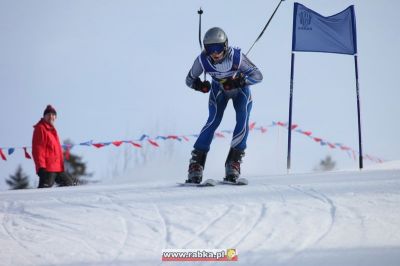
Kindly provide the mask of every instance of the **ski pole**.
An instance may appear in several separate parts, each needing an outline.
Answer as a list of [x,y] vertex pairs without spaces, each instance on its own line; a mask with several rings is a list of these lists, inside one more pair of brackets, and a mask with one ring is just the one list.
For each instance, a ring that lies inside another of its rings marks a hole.
[[201,33],[201,15],[203,14],[203,10],[201,8],[200,6],[200,8],[197,12],[199,15],[199,31],[198,33],[200,48],[202,52],[203,47],[202,49]]
[[[201,8],[200,6],[200,8],[197,12],[199,15],[199,31],[198,35],[199,39],[199,43],[201,51],[201,53],[203,49],[202,45],[201,36],[201,15],[203,14],[203,10]],[[206,80],[206,74],[204,71],[204,80]]]
[[[277,11],[279,7],[284,0],[280,0],[279,4],[278,4],[273,13],[264,27],[262,31],[252,45],[245,55],[247,56],[252,49],[256,42],[261,38],[269,24]],[[238,72],[237,70],[232,77],[234,79],[235,79]]]
[[248,51],[247,50],[246,57],[252,49],[256,42],[261,38],[269,24],[270,24],[271,21],[278,9],[281,4],[284,0],[280,0],[279,4],[278,4],[273,13],[269,19],[265,26],[260,34],[254,42]]

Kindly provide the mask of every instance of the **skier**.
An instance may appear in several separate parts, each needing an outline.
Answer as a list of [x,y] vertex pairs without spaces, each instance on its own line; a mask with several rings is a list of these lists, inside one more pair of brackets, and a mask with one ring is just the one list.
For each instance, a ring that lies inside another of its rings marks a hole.
[[[203,40],[204,48],[202,52],[196,59],[186,78],[186,84],[191,88],[202,93],[206,93],[210,92],[209,101],[209,117],[198,138],[194,145],[189,165],[187,183],[201,183],[206,159],[214,134],[222,119],[224,111],[229,100],[232,99],[233,104],[236,114],[236,125],[233,134],[231,145],[225,164],[225,181],[236,182],[240,175],[240,164],[245,153],[247,137],[249,130],[248,124],[250,113],[252,106],[252,100],[249,85],[253,85],[262,81],[263,77],[261,73],[255,65],[243,54],[239,48],[234,48],[228,45],[228,37],[221,28],[215,27],[210,29],[206,32]],[[203,72],[208,73],[212,78],[211,84],[208,80],[202,81],[199,77]]]

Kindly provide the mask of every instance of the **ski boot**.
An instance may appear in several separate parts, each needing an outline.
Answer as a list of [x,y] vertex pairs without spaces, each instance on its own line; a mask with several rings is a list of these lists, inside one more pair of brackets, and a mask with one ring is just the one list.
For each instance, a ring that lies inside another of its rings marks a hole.
[[240,174],[240,165],[242,161],[243,156],[245,155],[244,151],[233,148],[231,148],[229,152],[228,156],[226,160],[225,167],[226,174],[225,175],[224,181],[232,182],[236,183],[236,180],[239,178]]
[[188,172],[188,180],[184,181],[187,183],[193,183],[200,184],[202,181],[203,172],[206,159],[207,155],[207,152],[204,152],[194,149],[191,154],[193,156],[191,157]]

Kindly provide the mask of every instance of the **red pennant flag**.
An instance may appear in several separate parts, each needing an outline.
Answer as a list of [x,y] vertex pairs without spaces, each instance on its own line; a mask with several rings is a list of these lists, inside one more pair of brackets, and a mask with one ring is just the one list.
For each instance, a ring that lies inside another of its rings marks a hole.
[[329,147],[334,149],[335,148],[337,147],[333,144],[329,143],[327,143]]
[[303,135],[311,136],[312,134],[312,132],[308,131],[306,131],[301,133],[305,134]]
[[184,136],[182,136],[183,139],[188,142],[189,141],[190,141],[188,137]]
[[1,148],[0,150],[0,154],[1,158],[5,161],[7,160],[6,157],[3,152]]
[[25,147],[23,147],[25,155],[25,158],[30,159],[31,159],[31,157],[27,151],[27,148]]
[[256,122],[254,122],[250,124],[249,129],[252,130],[255,128]]
[[95,146],[97,148],[101,148],[105,146],[104,144],[100,143],[95,143],[91,145]]
[[281,126],[285,127],[287,125],[285,123],[281,122],[277,122],[278,127],[279,126]]
[[320,138],[314,137],[313,139],[315,140],[313,141],[320,142],[323,140]]
[[139,144],[132,141],[130,142],[134,147],[141,148],[143,147]]
[[262,133],[263,133],[267,132],[267,128],[262,127],[260,128],[261,132]]
[[112,144],[118,147],[124,142],[121,141],[113,141]]
[[293,130],[299,126],[295,124],[293,125],[292,125],[291,129]]
[[176,140],[180,138],[179,137],[175,135],[171,135],[167,136],[167,139],[172,139]]
[[152,145],[156,147],[159,147],[158,143],[150,139],[148,139],[148,142]]

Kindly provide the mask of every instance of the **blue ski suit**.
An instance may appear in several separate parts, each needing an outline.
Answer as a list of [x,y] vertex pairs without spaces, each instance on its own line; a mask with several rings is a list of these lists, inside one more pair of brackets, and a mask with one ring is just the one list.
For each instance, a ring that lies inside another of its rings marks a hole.
[[[223,115],[229,99],[232,99],[233,104],[236,114],[236,125],[234,129],[231,147],[243,151],[246,149],[246,143],[249,131],[249,118],[252,107],[252,99],[249,85],[253,85],[262,81],[263,77],[261,73],[258,69],[238,48],[228,47],[225,57],[219,62],[213,62],[213,59],[203,51],[196,59],[186,78],[186,85],[192,88],[194,80],[204,72],[210,75],[212,79],[209,101],[209,116],[206,124],[201,131],[197,140],[194,145],[194,148],[199,151],[208,152],[216,130],[222,120]],[[224,79],[231,78],[235,75],[243,74],[245,78],[245,83],[244,87],[225,91],[221,83]]]

